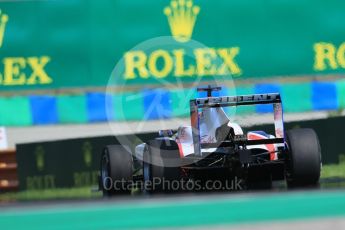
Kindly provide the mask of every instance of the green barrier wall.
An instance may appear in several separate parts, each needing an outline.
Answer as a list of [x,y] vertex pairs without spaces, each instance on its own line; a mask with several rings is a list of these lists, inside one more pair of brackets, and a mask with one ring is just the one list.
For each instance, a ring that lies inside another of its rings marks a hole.
[[188,117],[190,114],[190,106],[189,101],[197,97],[197,95],[196,91],[191,91],[187,89],[183,89],[182,91],[180,90],[174,90],[170,91],[171,96],[172,106],[173,116],[176,117]]
[[301,112],[308,111],[312,110],[312,100],[311,102],[312,93],[310,85],[306,83],[301,83],[299,84],[285,84],[283,85],[281,94],[283,98],[284,110],[286,112]]
[[12,97],[10,98],[0,98],[0,124],[13,125],[22,125],[20,126],[32,125],[32,121],[30,103],[28,98],[26,97]]
[[[320,0],[286,0],[276,1],[254,0],[194,0],[193,5],[187,0],[180,1],[170,0],[159,1],[153,0],[101,0],[77,0],[35,1],[1,1],[0,8],[2,13],[0,17],[0,90],[29,89],[49,89],[92,86],[105,86],[116,63],[124,58],[123,71],[113,76],[118,84],[134,85],[153,84],[162,84],[162,80],[174,83],[178,80],[183,83],[192,82],[198,77],[209,80],[209,76],[221,77],[230,74],[237,79],[249,79],[264,77],[327,74],[343,74],[345,66],[345,2],[341,0],[324,1]],[[138,48],[131,50],[135,46],[149,39],[162,36],[170,36],[168,47],[158,42],[150,49]],[[210,48],[206,49],[200,45],[193,45],[192,38]],[[189,59],[183,54],[192,45]],[[221,62],[215,63],[217,57]]]
[[345,108],[345,81],[340,81],[337,85],[337,89],[339,104],[340,107]]
[[[49,124],[74,123],[85,123],[115,121],[123,121],[165,119],[180,117],[189,117],[189,102],[190,98],[204,97],[205,94],[198,95],[194,89],[180,88],[182,89],[156,89],[126,92],[117,92],[113,94],[87,92],[71,95],[62,94],[56,95],[32,96],[20,97],[16,96],[12,97],[0,97],[0,126],[45,125]],[[326,114],[339,114],[345,107],[345,80],[340,80],[333,82],[289,83],[281,84],[268,84],[240,85],[235,88],[223,88],[220,92],[216,92],[214,96],[228,96],[280,92],[282,96],[284,113],[299,113],[315,111],[322,111]],[[269,112],[259,105],[254,106],[244,106],[236,107],[236,113],[238,116],[247,115],[258,115]],[[225,109],[230,117],[234,116],[235,108],[226,107]]]
[[[124,93],[113,96],[114,113],[114,117],[115,119],[120,121],[133,120],[140,120],[143,118],[144,110],[142,94],[141,96],[140,93],[130,92],[128,93]],[[120,112],[119,108],[121,108]]]
[[59,120],[60,123],[87,123],[88,119],[87,112],[87,104],[86,99],[85,97],[81,95],[73,96],[64,95],[60,95],[57,99],[57,108]]
[[[101,153],[105,145],[118,144],[119,140],[111,136],[102,137],[84,138],[56,141],[25,144],[20,144],[16,146],[16,154],[18,166],[18,175],[20,183],[20,190],[33,190],[48,189],[70,187],[84,187],[98,184],[98,172],[100,165]],[[126,136],[133,145],[140,143],[140,140],[146,140],[153,139],[157,133],[149,133],[147,134],[138,134],[136,137],[132,136]]]

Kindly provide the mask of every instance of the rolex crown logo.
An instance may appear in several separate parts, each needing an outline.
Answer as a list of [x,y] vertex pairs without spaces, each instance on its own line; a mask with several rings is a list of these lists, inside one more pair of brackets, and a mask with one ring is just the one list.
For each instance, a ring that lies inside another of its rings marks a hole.
[[45,156],[45,151],[43,147],[44,146],[37,146],[35,150],[36,162],[36,166],[39,171],[42,171],[44,169],[45,163],[44,154]]
[[169,6],[165,7],[164,12],[167,17],[171,32],[175,40],[181,42],[185,42],[189,41],[192,35],[197,16],[200,11],[200,7],[193,5],[193,0],[172,0]]
[[90,142],[85,142],[82,147],[84,162],[87,167],[90,167],[92,164],[92,146]]
[[5,31],[6,24],[8,21],[8,15],[2,13],[0,9],[0,46],[1,48],[3,44],[3,40]]

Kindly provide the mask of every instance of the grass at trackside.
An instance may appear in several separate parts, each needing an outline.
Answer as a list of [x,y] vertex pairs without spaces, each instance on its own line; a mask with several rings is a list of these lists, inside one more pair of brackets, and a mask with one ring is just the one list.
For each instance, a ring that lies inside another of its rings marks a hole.
[[345,154],[343,154],[339,156],[339,164],[337,164],[323,165],[321,173],[321,178],[335,178],[333,177],[345,178]]
[[85,187],[81,188],[57,189],[42,190],[32,191],[10,192],[8,193],[0,194],[0,202],[13,201],[29,201],[42,200],[65,199],[85,199],[101,197],[101,192],[95,191],[91,191],[93,190],[89,187]]

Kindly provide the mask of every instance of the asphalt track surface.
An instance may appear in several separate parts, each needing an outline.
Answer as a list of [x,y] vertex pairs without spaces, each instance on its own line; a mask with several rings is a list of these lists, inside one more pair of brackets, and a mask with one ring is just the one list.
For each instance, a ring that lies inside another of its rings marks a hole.
[[188,229],[212,228],[217,229],[291,229],[345,229],[345,189],[332,190],[326,189],[324,190],[278,191],[258,192],[195,194],[189,194],[165,196],[151,196],[119,197],[112,199],[48,202],[0,204],[0,225],[2,229],[128,229],[173,229],[177,228]]

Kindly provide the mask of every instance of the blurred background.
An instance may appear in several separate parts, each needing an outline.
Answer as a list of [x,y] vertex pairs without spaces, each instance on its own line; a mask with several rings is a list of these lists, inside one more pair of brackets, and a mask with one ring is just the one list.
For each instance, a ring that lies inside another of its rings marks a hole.
[[[88,198],[101,197],[97,191],[99,160],[102,147],[107,144],[117,142],[113,135],[127,135],[135,133],[143,140],[156,134],[159,127],[176,129],[180,123],[189,123],[189,99],[199,96],[194,90],[195,86],[205,84],[217,84],[224,88],[216,95],[236,95],[278,92],[282,94],[286,127],[312,127],[318,132],[323,150],[324,178],[345,176],[345,147],[342,130],[345,126],[345,2],[341,0],[324,1],[320,0],[219,0],[215,1],[191,0],[44,0],[14,1],[0,1],[0,201],[10,201],[65,198]],[[250,127],[257,125],[264,128],[271,120],[270,109],[264,106],[253,106],[236,111],[236,120],[242,125]]]

